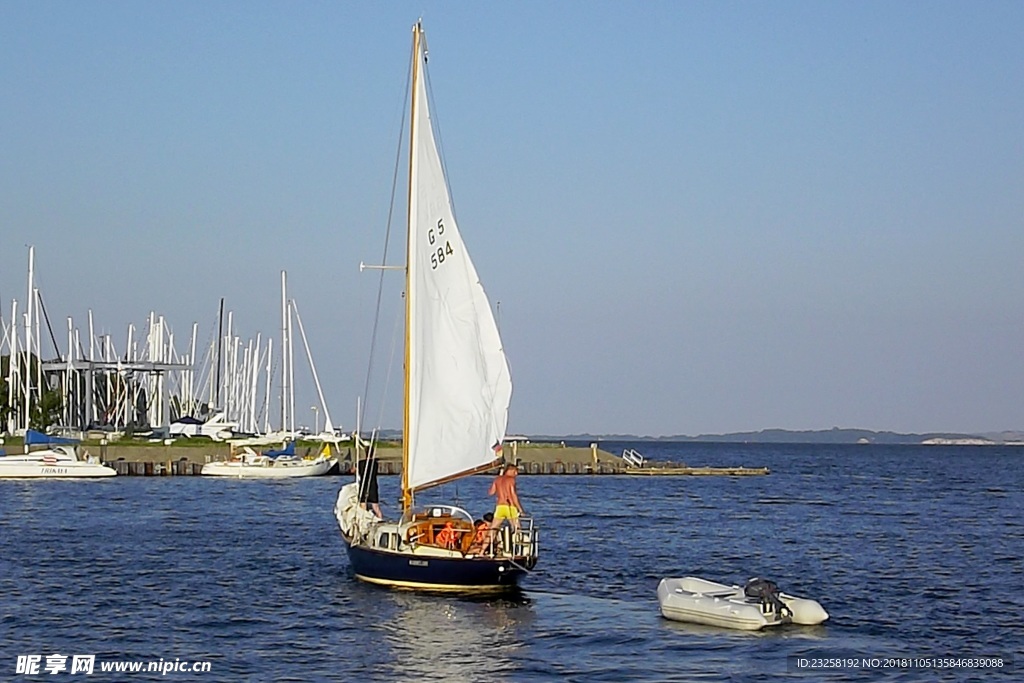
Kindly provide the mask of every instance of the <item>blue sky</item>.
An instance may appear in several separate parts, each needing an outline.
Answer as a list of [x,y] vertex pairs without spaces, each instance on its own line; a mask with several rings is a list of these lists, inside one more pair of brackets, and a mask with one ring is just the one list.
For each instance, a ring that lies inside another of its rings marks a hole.
[[[6,322],[13,297],[24,302],[27,244],[35,244],[37,278],[60,340],[69,315],[81,327],[90,308],[99,329],[123,340],[127,324],[161,313],[183,340],[198,321],[201,344],[210,337],[222,296],[244,335],[277,334],[280,271],[287,269],[336,422],[351,426],[365,379],[376,276],[359,273],[358,264],[380,259],[403,109],[411,24],[421,15],[428,35],[432,91],[460,226],[492,300],[497,302],[515,384],[509,430],[519,433],[699,434],[768,428],[815,429],[837,426],[912,431],[1024,429],[1024,4],[1017,2],[531,2],[509,3],[165,2],[0,2],[0,301]],[[300,367],[300,406],[316,402]],[[389,404],[380,420],[397,427],[399,413]]]

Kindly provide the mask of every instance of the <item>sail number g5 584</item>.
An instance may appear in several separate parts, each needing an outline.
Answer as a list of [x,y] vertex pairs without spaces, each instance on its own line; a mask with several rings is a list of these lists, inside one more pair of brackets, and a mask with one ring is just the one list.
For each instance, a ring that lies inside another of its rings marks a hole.
[[[453,250],[448,239],[442,237],[445,231],[443,219],[438,219],[436,229],[431,227],[428,231],[428,241],[431,248],[431,254],[430,258],[432,270],[437,268],[445,262],[446,258],[452,254]],[[440,243],[443,238],[443,244]]]

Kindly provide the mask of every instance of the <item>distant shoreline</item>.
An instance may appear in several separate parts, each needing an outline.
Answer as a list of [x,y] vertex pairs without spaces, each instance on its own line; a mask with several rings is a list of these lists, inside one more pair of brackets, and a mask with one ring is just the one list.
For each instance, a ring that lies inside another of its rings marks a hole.
[[[651,436],[628,434],[511,435],[505,439],[505,457],[521,457],[524,461],[543,462],[592,462],[595,445],[598,462],[606,464],[619,461],[618,447],[611,448],[617,453],[610,453],[608,444],[636,443],[745,444],[947,446],[1024,446],[1024,432],[1014,431],[978,434],[948,433],[930,433],[920,434],[834,428],[827,430],[810,430],[802,431],[775,429],[722,434]],[[79,447],[113,460],[119,457],[129,460],[162,462],[181,459],[199,463],[225,459],[231,455],[229,442],[200,439],[177,439],[171,444],[131,439],[104,444],[98,439],[88,438]],[[400,458],[401,433],[393,430],[381,430],[378,455],[383,459]],[[0,438],[0,452],[20,452],[23,446],[20,438]],[[320,448],[319,443],[300,439],[296,448],[308,453]],[[351,449],[351,442],[342,442],[338,447],[338,454],[343,460]]]
[[628,434],[608,434],[604,435],[580,434],[561,436],[532,436],[528,438],[537,441],[595,442],[674,442],[719,443],[861,444],[902,445],[1024,445],[1024,431],[1008,431],[993,433],[972,434],[949,432],[939,432],[918,434],[858,429],[833,428],[828,430],[795,430],[769,429],[753,432],[738,432],[722,434],[704,434],[696,436],[676,435],[652,437]]

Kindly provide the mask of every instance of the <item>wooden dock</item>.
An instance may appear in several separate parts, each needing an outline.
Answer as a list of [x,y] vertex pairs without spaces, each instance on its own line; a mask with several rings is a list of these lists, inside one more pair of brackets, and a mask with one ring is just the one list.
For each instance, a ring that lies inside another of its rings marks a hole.
[[182,459],[178,461],[159,462],[151,461],[132,461],[120,460],[104,463],[115,470],[118,476],[187,476],[200,475],[203,463],[197,463]]

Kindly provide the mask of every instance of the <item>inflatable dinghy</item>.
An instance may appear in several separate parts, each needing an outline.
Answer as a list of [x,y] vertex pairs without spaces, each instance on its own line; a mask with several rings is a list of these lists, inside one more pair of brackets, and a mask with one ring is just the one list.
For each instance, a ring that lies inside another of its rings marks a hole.
[[673,620],[743,630],[755,630],[784,624],[815,625],[823,622],[830,617],[817,601],[793,596],[780,592],[773,582],[760,578],[751,579],[744,587],[722,584],[695,577],[662,579],[657,590],[662,616]]

